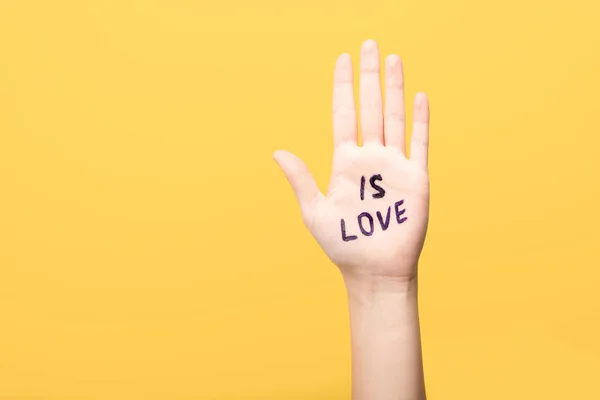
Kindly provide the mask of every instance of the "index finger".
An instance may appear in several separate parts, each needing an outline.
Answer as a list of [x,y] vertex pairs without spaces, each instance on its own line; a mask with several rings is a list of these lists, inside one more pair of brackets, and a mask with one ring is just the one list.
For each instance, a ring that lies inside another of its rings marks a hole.
[[352,144],[357,145],[357,128],[356,113],[354,101],[353,74],[351,59],[349,54],[343,54],[338,57],[335,68],[334,75],[333,102],[333,121],[334,147],[336,148],[343,144]]

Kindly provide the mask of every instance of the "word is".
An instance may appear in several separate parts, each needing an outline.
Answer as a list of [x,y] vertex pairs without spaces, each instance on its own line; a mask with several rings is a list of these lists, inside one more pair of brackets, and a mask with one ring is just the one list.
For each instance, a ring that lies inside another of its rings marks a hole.
[[[378,181],[382,181],[382,175],[378,174],[373,176],[369,179],[370,186],[378,192],[371,196],[376,199],[384,198],[385,194],[385,190],[375,182]],[[360,196],[361,200],[364,200],[364,195],[366,179],[365,176],[361,176],[360,192]]]

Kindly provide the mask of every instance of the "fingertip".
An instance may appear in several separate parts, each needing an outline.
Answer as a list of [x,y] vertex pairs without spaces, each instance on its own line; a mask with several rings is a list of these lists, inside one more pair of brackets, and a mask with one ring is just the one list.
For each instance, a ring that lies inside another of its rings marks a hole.
[[429,121],[429,102],[427,94],[423,92],[418,92],[415,96],[414,104],[414,108],[415,118],[420,121],[425,122]]
[[336,65],[342,67],[340,66],[345,66],[349,65],[351,58],[351,56],[347,53],[343,53],[338,56],[336,61]]
[[399,89],[404,89],[404,81],[402,60],[397,54],[392,54],[387,56],[385,61],[386,69],[386,85],[388,88]]
[[273,157],[276,162],[283,171],[287,174],[293,174],[297,172],[301,169],[303,165],[303,161],[298,157],[294,154],[286,150],[278,150],[273,153]]
[[345,84],[352,83],[353,79],[352,75],[353,75],[351,59],[350,55],[348,53],[344,53],[338,56],[334,70],[334,84]]
[[291,156],[291,153],[286,150],[285,150],[280,149],[273,152],[272,157],[279,167],[287,173],[290,168],[291,161],[290,160],[294,158],[289,156]]
[[400,57],[396,54],[391,54],[386,57],[386,65],[387,65],[392,68],[393,68],[399,65],[401,66],[402,65],[402,61]]
[[283,151],[284,150],[279,150],[275,150],[272,154],[272,158],[276,160]]
[[376,41],[372,39],[368,39],[364,41],[361,47],[361,50],[365,52],[368,52],[376,50],[378,46]]
[[427,105],[428,101],[428,97],[426,93],[424,92],[418,92],[415,96],[415,106],[420,107],[428,106]]
[[278,164],[279,164],[279,160],[281,156],[282,150],[276,150],[272,153],[272,157],[274,161]]

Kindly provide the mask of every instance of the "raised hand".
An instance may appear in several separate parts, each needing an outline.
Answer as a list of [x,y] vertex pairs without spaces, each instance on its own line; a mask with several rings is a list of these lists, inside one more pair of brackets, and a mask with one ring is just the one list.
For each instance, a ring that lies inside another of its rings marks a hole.
[[380,84],[380,57],[377,44],[370,39],[362,45],[360,61],[360,122],[362,146],[358,145],[357,115],[354,102],[353,71],[350,55],[344,53],[338,57],[334,73],[333,110],[334,155],[330,183],[326,196],[321,193],[304,162],[291,153],[281,150],[274,153],[274,158],[284,172],[294,191],[301,209],[304,223],[327,255],[341,269],[343,276],[370,277],[379,279],[410,280],[416,276],[418,259],[422,249],[427,228],[429,207],[429,179],[427,170],[429,111],[427,96],[422,93],[417,94],[414,101],[413,128],[409,159],[406,154],[404,83],[402,63],[397,55],[389,55],[385,61],[385,107],[383,103]]

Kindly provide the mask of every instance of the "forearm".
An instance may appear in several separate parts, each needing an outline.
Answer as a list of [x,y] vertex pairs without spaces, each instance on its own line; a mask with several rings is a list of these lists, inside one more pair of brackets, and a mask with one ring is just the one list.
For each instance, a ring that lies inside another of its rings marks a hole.
[[345,277],[349,303],[352,351],[352,400],[425,400],[425,395],[417,298],[417,279],[408,281],[404,280],[391,281],[387,279],[361,279]]

